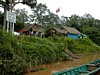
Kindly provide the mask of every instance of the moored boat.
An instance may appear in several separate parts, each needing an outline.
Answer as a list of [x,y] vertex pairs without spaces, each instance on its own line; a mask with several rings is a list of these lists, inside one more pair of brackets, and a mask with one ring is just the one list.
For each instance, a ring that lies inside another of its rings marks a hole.
[[100,71],[100,60],[96,60],[92,62],[90,62],[90,63],[79,66],[66,70],[52,74],[53,75],[96,75],[96,73]]

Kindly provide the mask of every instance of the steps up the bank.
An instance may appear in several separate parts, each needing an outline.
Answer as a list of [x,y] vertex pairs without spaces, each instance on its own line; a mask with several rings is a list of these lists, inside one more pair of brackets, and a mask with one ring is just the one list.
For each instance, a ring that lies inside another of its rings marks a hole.
[[69,58],[71,60],[75,60],[75,59],[65,52],[62,53]]
[[64,50],[64,52],[65,52],[72,57],[76,59],[77,59],[79,58],[66,47]]

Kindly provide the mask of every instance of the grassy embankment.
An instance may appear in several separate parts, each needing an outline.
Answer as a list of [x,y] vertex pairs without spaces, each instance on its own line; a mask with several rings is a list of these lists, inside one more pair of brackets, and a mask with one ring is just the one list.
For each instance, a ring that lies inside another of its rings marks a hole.
[[53,37],[43,38],[28,36],[19,36],[17,37],[12,35],[8,33],[2,32],[0,29],[0,74],[3,75],[22,75],[25,71],[26,73],[26,70],[30,68],[30,64],[32,66],[39,65],[47,63],[58,62],[56,61],[61,61],[69,59],[69,58],[64,55],[63,52],[64,48],[66,47],[72,51],[72,52],[77,53],[89,53],[100,52],[100,47],[95,44],[89,39],[78,39],[76,40],[64,37],[63,36],[59,38],[60,37],[55,36]]

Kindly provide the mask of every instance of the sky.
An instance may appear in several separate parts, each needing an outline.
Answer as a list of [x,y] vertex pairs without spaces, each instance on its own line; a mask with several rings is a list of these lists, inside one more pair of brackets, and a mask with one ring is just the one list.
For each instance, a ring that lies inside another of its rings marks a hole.
[[[48,9],[52,10],[50,11],[60,16],[64,16],[69,17],[74,14],[81,16],[83,16],[85,13],[90,14],[95,18],[98,19],[100,19],[100,8],[99,10],[100,6],[100,0],[37,0],[37,3],[40,3],[47,4],[45,5],[49,8]],[[20,4],[19,4],[15,6],[15,9],[21,8],[19,9],[25,8],[26,8],[26,9],[29,13],[30,15],[31,13],[31,9],[27,6]],[[60,8],[60,12],[56,13],[56,11],[59,7]]]
[[39,3],[46,3],[47,7],[53,12],[55,13],[57,8],[61,7],[60,8],[60,12],[58,13],[57,14],[61,16],[62,15],[69,17],[74,14],[81,16],[82,16],[86,13],[91,14],[94,18],[99,19],[100,19],[100,0],[38,0]]

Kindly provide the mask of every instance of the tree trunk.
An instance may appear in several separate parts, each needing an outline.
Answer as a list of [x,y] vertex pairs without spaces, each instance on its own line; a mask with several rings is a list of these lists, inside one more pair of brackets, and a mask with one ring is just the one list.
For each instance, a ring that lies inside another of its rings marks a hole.
[[7,8],[8,7],[4,6],[4,18],[3,29],[5,32],[6,24],[6,16]]

